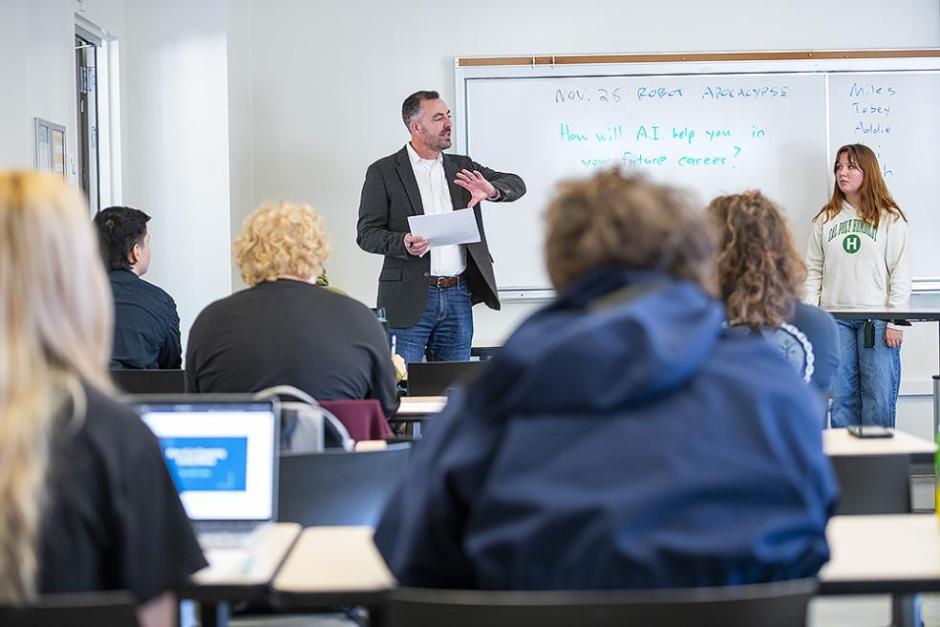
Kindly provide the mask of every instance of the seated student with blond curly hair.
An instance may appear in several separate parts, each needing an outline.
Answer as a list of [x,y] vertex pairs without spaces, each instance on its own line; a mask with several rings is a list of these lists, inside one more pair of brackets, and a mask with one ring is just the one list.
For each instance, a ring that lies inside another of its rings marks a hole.
[[210,304],[199,314],[190,332],[185,365],[186,389],[192,392],[253,392],[277,385],[290,385],[322,400],[376,398],[388,417],[398,408],[396,376],[385,333],[373,312],[360,302],[317,285],[329,252],[329,243],[319,215],[309,206],[280,201],[261,205],[245,220],[242,233],[235,239],[235,258],[243,279],[249,288]]

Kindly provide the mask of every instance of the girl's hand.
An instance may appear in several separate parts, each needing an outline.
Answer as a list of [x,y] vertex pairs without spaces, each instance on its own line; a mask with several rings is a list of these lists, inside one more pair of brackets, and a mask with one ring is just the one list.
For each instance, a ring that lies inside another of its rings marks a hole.
[[886,327],[885,332],[885,345],[891,348],[900,347],[903,341],[903,331]]

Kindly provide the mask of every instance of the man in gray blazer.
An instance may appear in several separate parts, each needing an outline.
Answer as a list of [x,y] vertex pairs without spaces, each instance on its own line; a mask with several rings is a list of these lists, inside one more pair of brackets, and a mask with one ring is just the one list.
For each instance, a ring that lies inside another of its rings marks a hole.
[[[362,249],[385,257],[379,280],[377,307],[385,308],[391,331],[396,339],[398,353],[409,363],[419,361],[426,356],[428,361],[456,361],[469,359],[473,328],[471,306],[481,301],[494,310],[500,308],[491,257],[487,246],[480,206],[480,201],[511,202],[525,194],[525,184],[518,175],[493,171],[464,156],[443,153],[451,144],[452,123],[449,108],[436,91],[419,91],[406,98],[402,107],[402,117],[411,137],[410,142],[397,152],[375,162],[368,168],[362,190],[357,229],[357,243]],[[407,216],[448,212],[469,207],[473,209],[482,240],[478,243],[430,248],[428,240],[410,233]]]

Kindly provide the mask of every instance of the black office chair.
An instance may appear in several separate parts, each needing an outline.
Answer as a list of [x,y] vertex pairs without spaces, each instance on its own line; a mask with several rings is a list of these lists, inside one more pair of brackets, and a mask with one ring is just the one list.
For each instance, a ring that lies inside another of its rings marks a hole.
[[899,513],[910,513],[912,509],[910,486],[910,458],[907,454],[887,455],[830,456],[830,459],[840,486],[840,496],[836,512],[839,515],[894,514]]
[[478,376],[486,366],[486,361],[449,361],[445,362],[416,362],[408,365],[408,396],[444,396],[450,388],[465,384]]
[[129,394],[181,394],[185,392],[184,371],[177,369],[155,370],[117,369],[110,371],[112,380],[117,388]]
[[819,584],[814,578],[789,581],[728,587],[614,591],[538,591],[530,592],[445,590],[402,588],[390,593],[382,615],[384,627],[517,627],[523,625],[537,625],[541,627],[616,627],[801,627],[805,626],[807,605]]
[[479,361],[489,361],[501,350],[502,346],[486,346],[484,347],[481,346],[477,347],[471,347],[471,358],[477,357]]
[[90,626],[111,627],[138,627],[134,597],[126,591],[110,591],[104,592],[48,595],[40,598],[37,603],[23,607],[0,606],[0,625],[7,627],[86,627]]
[[402,476],[410,453],[410,444],[394,444],[383,450],[356,452],[330,450],[318,453],[293,454],[282,452],[279,463],[278,519],[284,522],[297,522],[304,526],[327,525],[375,525],[388,498]]

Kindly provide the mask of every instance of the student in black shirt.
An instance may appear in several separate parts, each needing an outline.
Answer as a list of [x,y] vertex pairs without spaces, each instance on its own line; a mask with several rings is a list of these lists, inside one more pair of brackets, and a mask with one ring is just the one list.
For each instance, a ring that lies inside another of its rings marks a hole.
[[176,369],[181,367],[180,321],[174,300],[162,289],[140,278],[149,268],[151,253],[147,223],[151,218],[142,211],[127,207],[110,207],[96,214],[94,219],[105,264],[109,274],[115,309],[113,345],[110,367],[114,369]]
[[111,307],[106,278],[99,262],[94,234],[87,220],[87,208],[78,190],[66,186],[59,176],[0,171],[0,511],[0,604],[26,604],[45,593],[127,589],[139,600],[138,619],[142,627],[168,627],[174,623],[176,608],[172,592],[206,564],[157,444],[149,429],[128,409],[107,397],[111,387],[106,369],[110,349]]
[[398,407],[395,371],[384,332],[372,311],[358,301],[316,285],[330,248],[319,217],[309,206],[280,202],[260,206],[246,219],[242,233],[235,241],[236,262],[249,288],[209,305],[197,318],[189,334],[186,362],[186,388],[192,392],[252,392],[276,385],[292,385],[321,400],[377,398],[388,416]]

